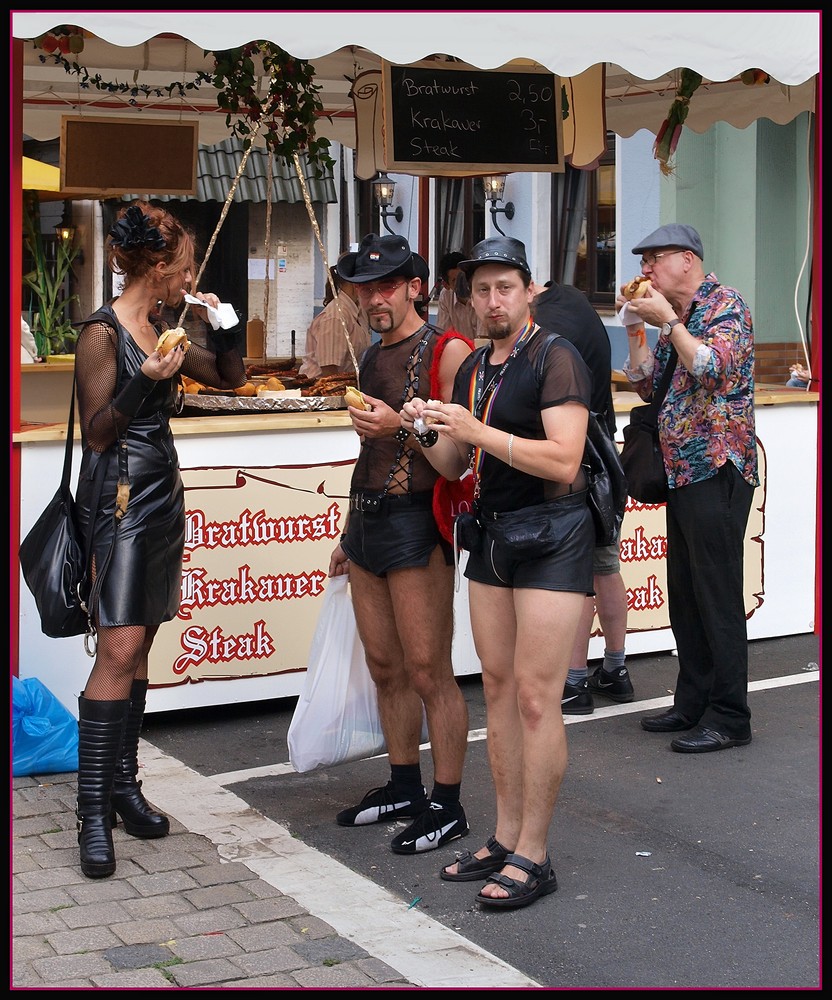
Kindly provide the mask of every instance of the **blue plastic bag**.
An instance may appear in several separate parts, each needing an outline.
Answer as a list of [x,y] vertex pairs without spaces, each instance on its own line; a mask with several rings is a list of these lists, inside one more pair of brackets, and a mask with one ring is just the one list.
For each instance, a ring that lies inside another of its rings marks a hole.
[[59,773],[78,770],[78,722],[69,711],[41,681],[35,678],[20,679],[13,675],[13,776]]

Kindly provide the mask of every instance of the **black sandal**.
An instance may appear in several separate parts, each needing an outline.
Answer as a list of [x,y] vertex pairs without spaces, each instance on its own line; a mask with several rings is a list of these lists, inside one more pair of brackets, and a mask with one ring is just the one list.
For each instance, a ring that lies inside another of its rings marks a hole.
[[440,873],[440,878],[447,881],[458,882],[480,880],[504,867],[510,852],[492,836],[485,845],[489,851],[489,855],[482,859],[477,857],[468,850],[457,852],[456,861],[450,864],[457,864],[457,871],[453,873],[447,871],[448,866],[443,867]]
[[554,892],[559,887],[548,855],[542,864],[536,864],[529,859],[517,854],[511,853],[505,859],[503,867],[513,866],[525,871],[529,877],[523,882],[503,874],[492,875],[485,884],[493,883],[508,891],[508,897],[494,897],[484,896],[481,891],[476,897],[476,901],[487,907],[502,908],[506,909],[523,907],[532,903],[540,896]]

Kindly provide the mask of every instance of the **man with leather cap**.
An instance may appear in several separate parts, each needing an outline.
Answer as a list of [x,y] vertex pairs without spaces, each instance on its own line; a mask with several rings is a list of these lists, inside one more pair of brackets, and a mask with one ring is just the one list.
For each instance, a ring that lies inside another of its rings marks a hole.
[[[429,397],[432,379],[437,381],[442,399],[449,399],[457,367],[470,352],[470,343],[456,335],[448,338],[420,318],[415,305],[429,276],[427,264],[402,237],[369,235],[337,264],[339,277],[355,284],[359,303],[381,339],[366,350],[360,364],[360,388],[367,409],[348,407],[361,446],[351,481],[348,520],[340,543],[331,556],[329,576],[349,573],[357,624],[371,675],[378,690],[379,711],[390,763],[390,778],[385,786],[371,789],[358,804],[337,814],[338,825],[357,826],[403,818],[411,822],[390,841],[394,853],[413,854],[435,849],[469,832],[459,795],[469,726],[467,707],[454,675],[452,660],[454,566],[451,547],[440,533],[433,511],[433,495],[438,476],[424,455],[431,438],[403,431],[398,413],[406,399]],[[427,721],[435,779],[429,797],[422,783],[419,748],[424,716]]]

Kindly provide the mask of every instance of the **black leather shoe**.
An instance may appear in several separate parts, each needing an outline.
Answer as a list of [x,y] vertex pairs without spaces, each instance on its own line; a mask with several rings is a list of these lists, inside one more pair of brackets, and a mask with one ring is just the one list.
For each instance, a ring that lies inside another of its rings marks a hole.
[[676,732],[690,729],[696,724],[680,713],[674,707],[658,715],[641,718],[641,727],[648,732]]
[[733,738],[702,726],[698,726],[687,735],[677,737],[670,742],[671,749],[677,752],[686,753],[702,753],[716,751],[728,748],[747,745],[751,743],[752,739],[751,735],[744,738]]

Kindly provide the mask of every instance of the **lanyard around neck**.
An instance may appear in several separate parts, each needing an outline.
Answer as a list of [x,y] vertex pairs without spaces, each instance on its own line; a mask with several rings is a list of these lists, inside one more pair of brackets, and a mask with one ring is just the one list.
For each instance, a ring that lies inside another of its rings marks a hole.
[[[495,401],[505,373],[510,364],[524,348],[538,329],[530,317],[515,343],[514,347],[500,369],[485,386],[485,375],[488,351],[484,350],[480,363],[472,374],[469,389],[469,410],[485,424],[489,424]],[[471,464],[471,468],[475,478],[475,499],[479,496],[480,484],[480,472],[484,457],[482,449],[475,446]]]

